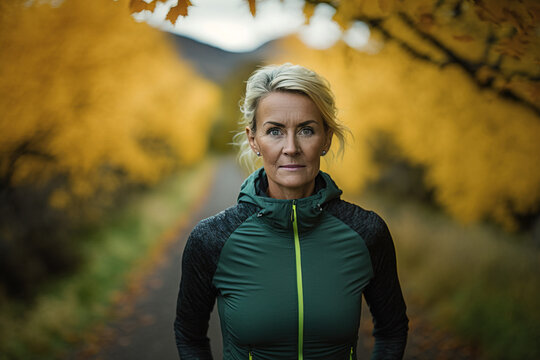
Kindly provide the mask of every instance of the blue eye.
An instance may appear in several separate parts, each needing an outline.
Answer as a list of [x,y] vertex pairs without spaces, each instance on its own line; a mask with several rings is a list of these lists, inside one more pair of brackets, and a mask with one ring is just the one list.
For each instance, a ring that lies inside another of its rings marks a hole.
[[314,134],[314,130],[310,127],[305,127],[300,130],[300,135],[302,135],[309,136]]
[[281,135],[281,130],[278,128],[270,128],[267,132],[268,135],[277,136]]

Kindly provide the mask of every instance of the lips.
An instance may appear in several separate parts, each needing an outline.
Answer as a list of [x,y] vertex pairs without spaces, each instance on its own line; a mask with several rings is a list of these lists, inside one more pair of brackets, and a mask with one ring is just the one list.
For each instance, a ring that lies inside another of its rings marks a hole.
[[295,164],[292,164],[288,165],[284,165],[280,166],[280,168],[291,169],[296,169],[303,168],[306,166],[302,165]]

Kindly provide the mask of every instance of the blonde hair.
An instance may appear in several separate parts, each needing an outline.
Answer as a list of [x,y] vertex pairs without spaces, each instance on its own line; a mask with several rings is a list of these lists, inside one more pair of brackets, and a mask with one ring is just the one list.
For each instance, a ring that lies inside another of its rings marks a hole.
[[255,116],[258,104],[264,97],[273,92],[292,92],[304,94],[312,100],[321,114],[326,130],[331,130],[340,142],[338,153],[342,155],[346,141],[346,134],[351,132],[337,120],[337,111],[333,94],[328,81],[313,71],[302,66],[287,63],[280,65],[270,65],[259,68],[250,76],[247,82],[245,95],[240,106],[243,116],[240,122],[241,130],[233,138],[233,144],[239,146],[238,160],[249,169],[254,170],[259,164],[257,155],[252,152],[244,127],[250,127],[252,131],[256,132],[256,120]]

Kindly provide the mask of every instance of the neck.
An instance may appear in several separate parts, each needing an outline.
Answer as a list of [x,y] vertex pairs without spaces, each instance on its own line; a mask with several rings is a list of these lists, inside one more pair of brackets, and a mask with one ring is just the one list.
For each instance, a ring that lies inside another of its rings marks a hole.
[[311,183],[303,187],[295,188],[282,187],[278,185],[273,183],[269,183],[268,188],[268,196],[272,198],[290,200],[304,198],[312,195],[314,191],[315,187],[315,182],[314,179]]

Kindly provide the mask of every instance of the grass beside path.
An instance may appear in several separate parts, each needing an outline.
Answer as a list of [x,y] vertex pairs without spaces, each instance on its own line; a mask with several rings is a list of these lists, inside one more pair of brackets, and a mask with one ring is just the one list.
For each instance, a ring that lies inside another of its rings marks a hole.
[[102,223],[99,227],[87,229],[72,240],[81,244],[87,261],[77,273],[56,282],[39,295],[31,306],[3,300],[0,312],[0,360],[29,359],[58,359],[76,343],[83,341],[89,329],[104,322],[108,316],[113,303],[121,301],[128,285],[136,283],[131,281],[137,274],[157,261],[167,243],[173,240],[176,230],[186,224],[193,208],[203,201],[215,168],[215,161],[209,160],[171,177],[150,191],[135,196]]
[[385,219],[393,236],[397,252],[399,273],[406,300],[416,308],[422,309],[423,314],[441,329],[457,334],[464,342],[480,348],[482,359],[540,359],[540,307],[538,303],[540,296],[540,282],[537,277],[540,266],[540,251],[524,239],[524,235],[506,233],[496,227],[484,224],[461,225],[439,211],[421,204],[399,200],[393,197],[370,193],[355,201],[363,207],[375,210]]

